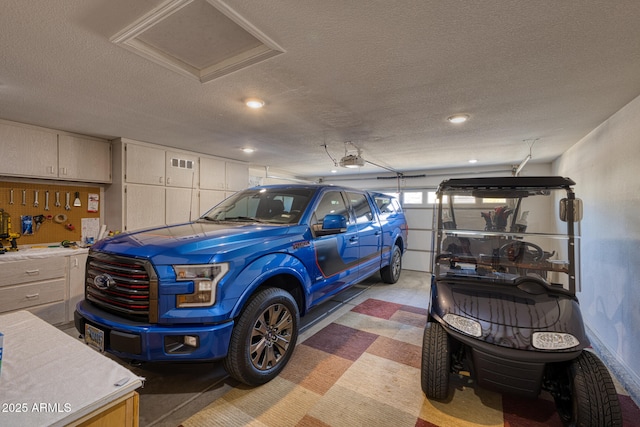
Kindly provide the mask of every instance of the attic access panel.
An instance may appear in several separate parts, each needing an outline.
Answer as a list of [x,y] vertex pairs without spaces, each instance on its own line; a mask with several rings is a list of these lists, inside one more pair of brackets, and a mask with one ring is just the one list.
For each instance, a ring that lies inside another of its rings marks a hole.
[[201,84],[283,53],[283,49],[256,28],[236,12],[218,0],[167,0],[143,16],[111,38],[112,42],[156,63],[186,76],[198,79]]

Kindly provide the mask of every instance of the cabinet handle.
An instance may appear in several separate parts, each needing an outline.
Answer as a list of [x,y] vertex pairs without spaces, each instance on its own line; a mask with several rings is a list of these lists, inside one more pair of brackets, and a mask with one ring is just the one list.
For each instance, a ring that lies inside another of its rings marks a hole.
[[25,297],[26,299],[31,300],[39,298],[39,293],[35,293],[37,294],[26,295]]
[[161,175],[159,178],[159,183],[162,184],[163,182],[163,178]]
[[167,177],[166,182],[167,184],[171,184],[171,178],[169,177]]
[[37,270],[27,270],[24,272],[28,275],[38,275],[39,273],[39,269],[35,269]]

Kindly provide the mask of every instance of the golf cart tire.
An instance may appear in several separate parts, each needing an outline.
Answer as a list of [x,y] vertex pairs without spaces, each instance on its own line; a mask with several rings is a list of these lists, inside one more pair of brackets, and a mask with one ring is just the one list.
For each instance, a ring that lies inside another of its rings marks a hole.
[[447,398],[449,393],[450,359],[450,343],[448,335],[442,326],[436,322],[428,322],[424,330],[422,352],[421,375],[421,383],[422,389],[428,399],[443,400]]
[[558,405],[558,411],[561,419],[566,426],[595,426],[610,427],[623,425],[621,409],[614,383],[606,367],[597,356],[588,351],[583,351],[580,356],[573,360],[567,367],[567,377],[569,384],[571,396],[571,401]]

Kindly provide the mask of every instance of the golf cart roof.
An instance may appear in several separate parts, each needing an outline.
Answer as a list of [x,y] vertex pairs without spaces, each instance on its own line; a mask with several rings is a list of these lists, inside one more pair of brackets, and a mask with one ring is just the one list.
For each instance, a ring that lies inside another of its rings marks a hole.
[[572,185],[576,183],[569,178],[554,176],[512,177],[491,177],[471,178],[449,179],[442,182],[438,189],[438,193],[448,191],[461,189],[504,190],[540,190],[563,189],[569,190]]

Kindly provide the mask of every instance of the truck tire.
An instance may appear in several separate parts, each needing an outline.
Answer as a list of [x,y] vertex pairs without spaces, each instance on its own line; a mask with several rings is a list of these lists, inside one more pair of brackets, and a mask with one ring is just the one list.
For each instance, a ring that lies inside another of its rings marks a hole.
[[562,396],[556,399],[556,406],[563,424],[567,426],[577,426],[610,427],[623,425],[621,409],[614,383],[606,367],[597,356],[588,351],[583,351],[580,356],[570,362],[561,375]]
[[386,266],[381,269],[380,272],[383,282],[390,284],[395,284],[399,279],[402,267],[402,254],[400,248],[395,244],[392,251],[389,265]]
[[285,366],[293,353],[297,341],[299,321],[299,309],[293,297],[287,292],[278,288],[267,288],[253,295],[234,326],[227,355],[223,362],[225,368],[231,377],[242,383],[252,386],[264,384],[277,376]]
[[450,360],[450,345],[448,335],[442,326],[436,322],[428,322],[425,328],[423,338],[421,372],[421,383],[422,389],[427,398],[439,400],[443,400],[447,398],[449,393]]

